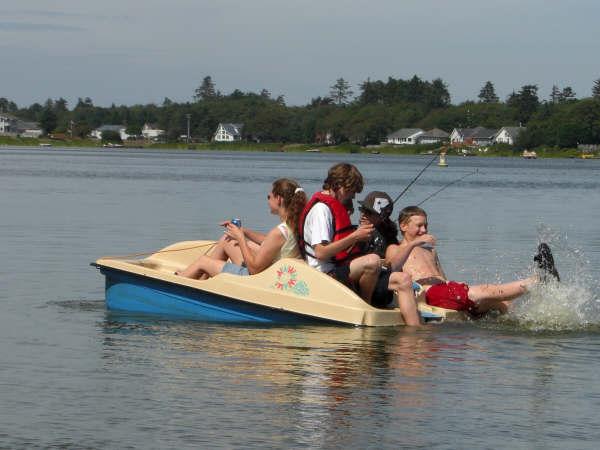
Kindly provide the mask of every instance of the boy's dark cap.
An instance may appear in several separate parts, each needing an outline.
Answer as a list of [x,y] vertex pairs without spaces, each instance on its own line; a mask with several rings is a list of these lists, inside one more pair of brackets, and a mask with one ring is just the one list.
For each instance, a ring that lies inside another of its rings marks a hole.
[[358,202],[361,206],[363,208],[380,215],[382,218],[386,218],[390,216],[393,210],[393,202],[391,198],[387,193],[379,191],[373,191],[368,194],[364,199]]

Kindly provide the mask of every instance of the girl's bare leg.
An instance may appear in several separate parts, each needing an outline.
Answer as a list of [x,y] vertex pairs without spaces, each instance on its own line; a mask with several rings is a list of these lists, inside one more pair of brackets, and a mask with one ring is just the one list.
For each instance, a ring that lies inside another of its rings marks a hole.
[[220,273],[226,261],[217,260],[205,255],[202,255],[183,271],[179,272],[179,275],[189,278],[197,279],[206,275],[209,277],[215,276],[216,274]]

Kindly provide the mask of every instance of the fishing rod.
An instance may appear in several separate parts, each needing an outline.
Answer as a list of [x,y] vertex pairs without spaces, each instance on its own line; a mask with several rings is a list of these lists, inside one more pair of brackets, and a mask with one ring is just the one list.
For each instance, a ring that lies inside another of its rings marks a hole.
[[434,154],[434,156],[427,164],[417,175],[404,189],[396,198],[397,199],[393,200],[392,205],[396,203],[406,192],[420,177],[425,171],[438,157],[441,152],[441,148],[440,151]]
[[461,181],[467,177],[472,175],[478,173],[478,169],[475,170],[475,171],[468,173],[460,178],[449,183],[445,185],[441,188],[433,193],[416,205],[419,206],[439,193],[452,185],[457,183]]

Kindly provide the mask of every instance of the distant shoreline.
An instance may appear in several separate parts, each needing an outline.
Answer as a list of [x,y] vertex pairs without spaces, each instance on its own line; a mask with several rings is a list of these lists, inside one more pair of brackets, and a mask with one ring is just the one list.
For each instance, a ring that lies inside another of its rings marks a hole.
[[[19,138],[0,136],[0,148],[13,147],[21,147],[47,149],[58,147],[63,148],[157,149],[166,150],[235,151],[298,153],[304,152],[315,153],[340,153],[386,155],[418,155],[429,156],[438,152],[439,146],[412,146],[376,145],[363,147],[357,144],[347,143],[336,145],[295,144],[273,143],[253,143],[249,142],[221,143],[216,142],[206,143],[125,143],[117,145],[104,145],[96,140],[82,139],[65,140],[25,138]],[[522,157],[522,151],[505,146],[491,146],[486,150],[466,147],[460,148],[448,148],[448,156],[487,157]],[[582,158],[582,153],[578,149],[536,148],[537,158]]]

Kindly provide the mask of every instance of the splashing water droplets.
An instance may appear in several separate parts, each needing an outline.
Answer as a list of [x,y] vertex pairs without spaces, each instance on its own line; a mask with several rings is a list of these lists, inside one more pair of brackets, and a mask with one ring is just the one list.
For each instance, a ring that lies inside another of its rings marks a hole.
[[588,271],[590,263],[582,249],[569,247],[567,236],[545,225],[539,225],[538,230],[539,242],[548,242],[555,252],[557,257],[557,266],[562,279],[560,283],[552,281],[548,283],[535,286],[521,299],[514,302],[514,307],[507,318],[511,322],[516,322],[518,326],[533,331],[572,331],[592,328],[596,329],[600,328],[600,299],[597,295],[598,289],[598,284]]
[[583,329],[593,325],[600,325],[600,312],[598,308],[598,299],[595,299],[588,286],[576,283],[560,283],[552,282],[547,284],[541,284],[532,288],[528,294],[522,300],[515,302],[514,307],[510,314],[510,319],[517,322],[519,326],[534,331],[562,331]]

